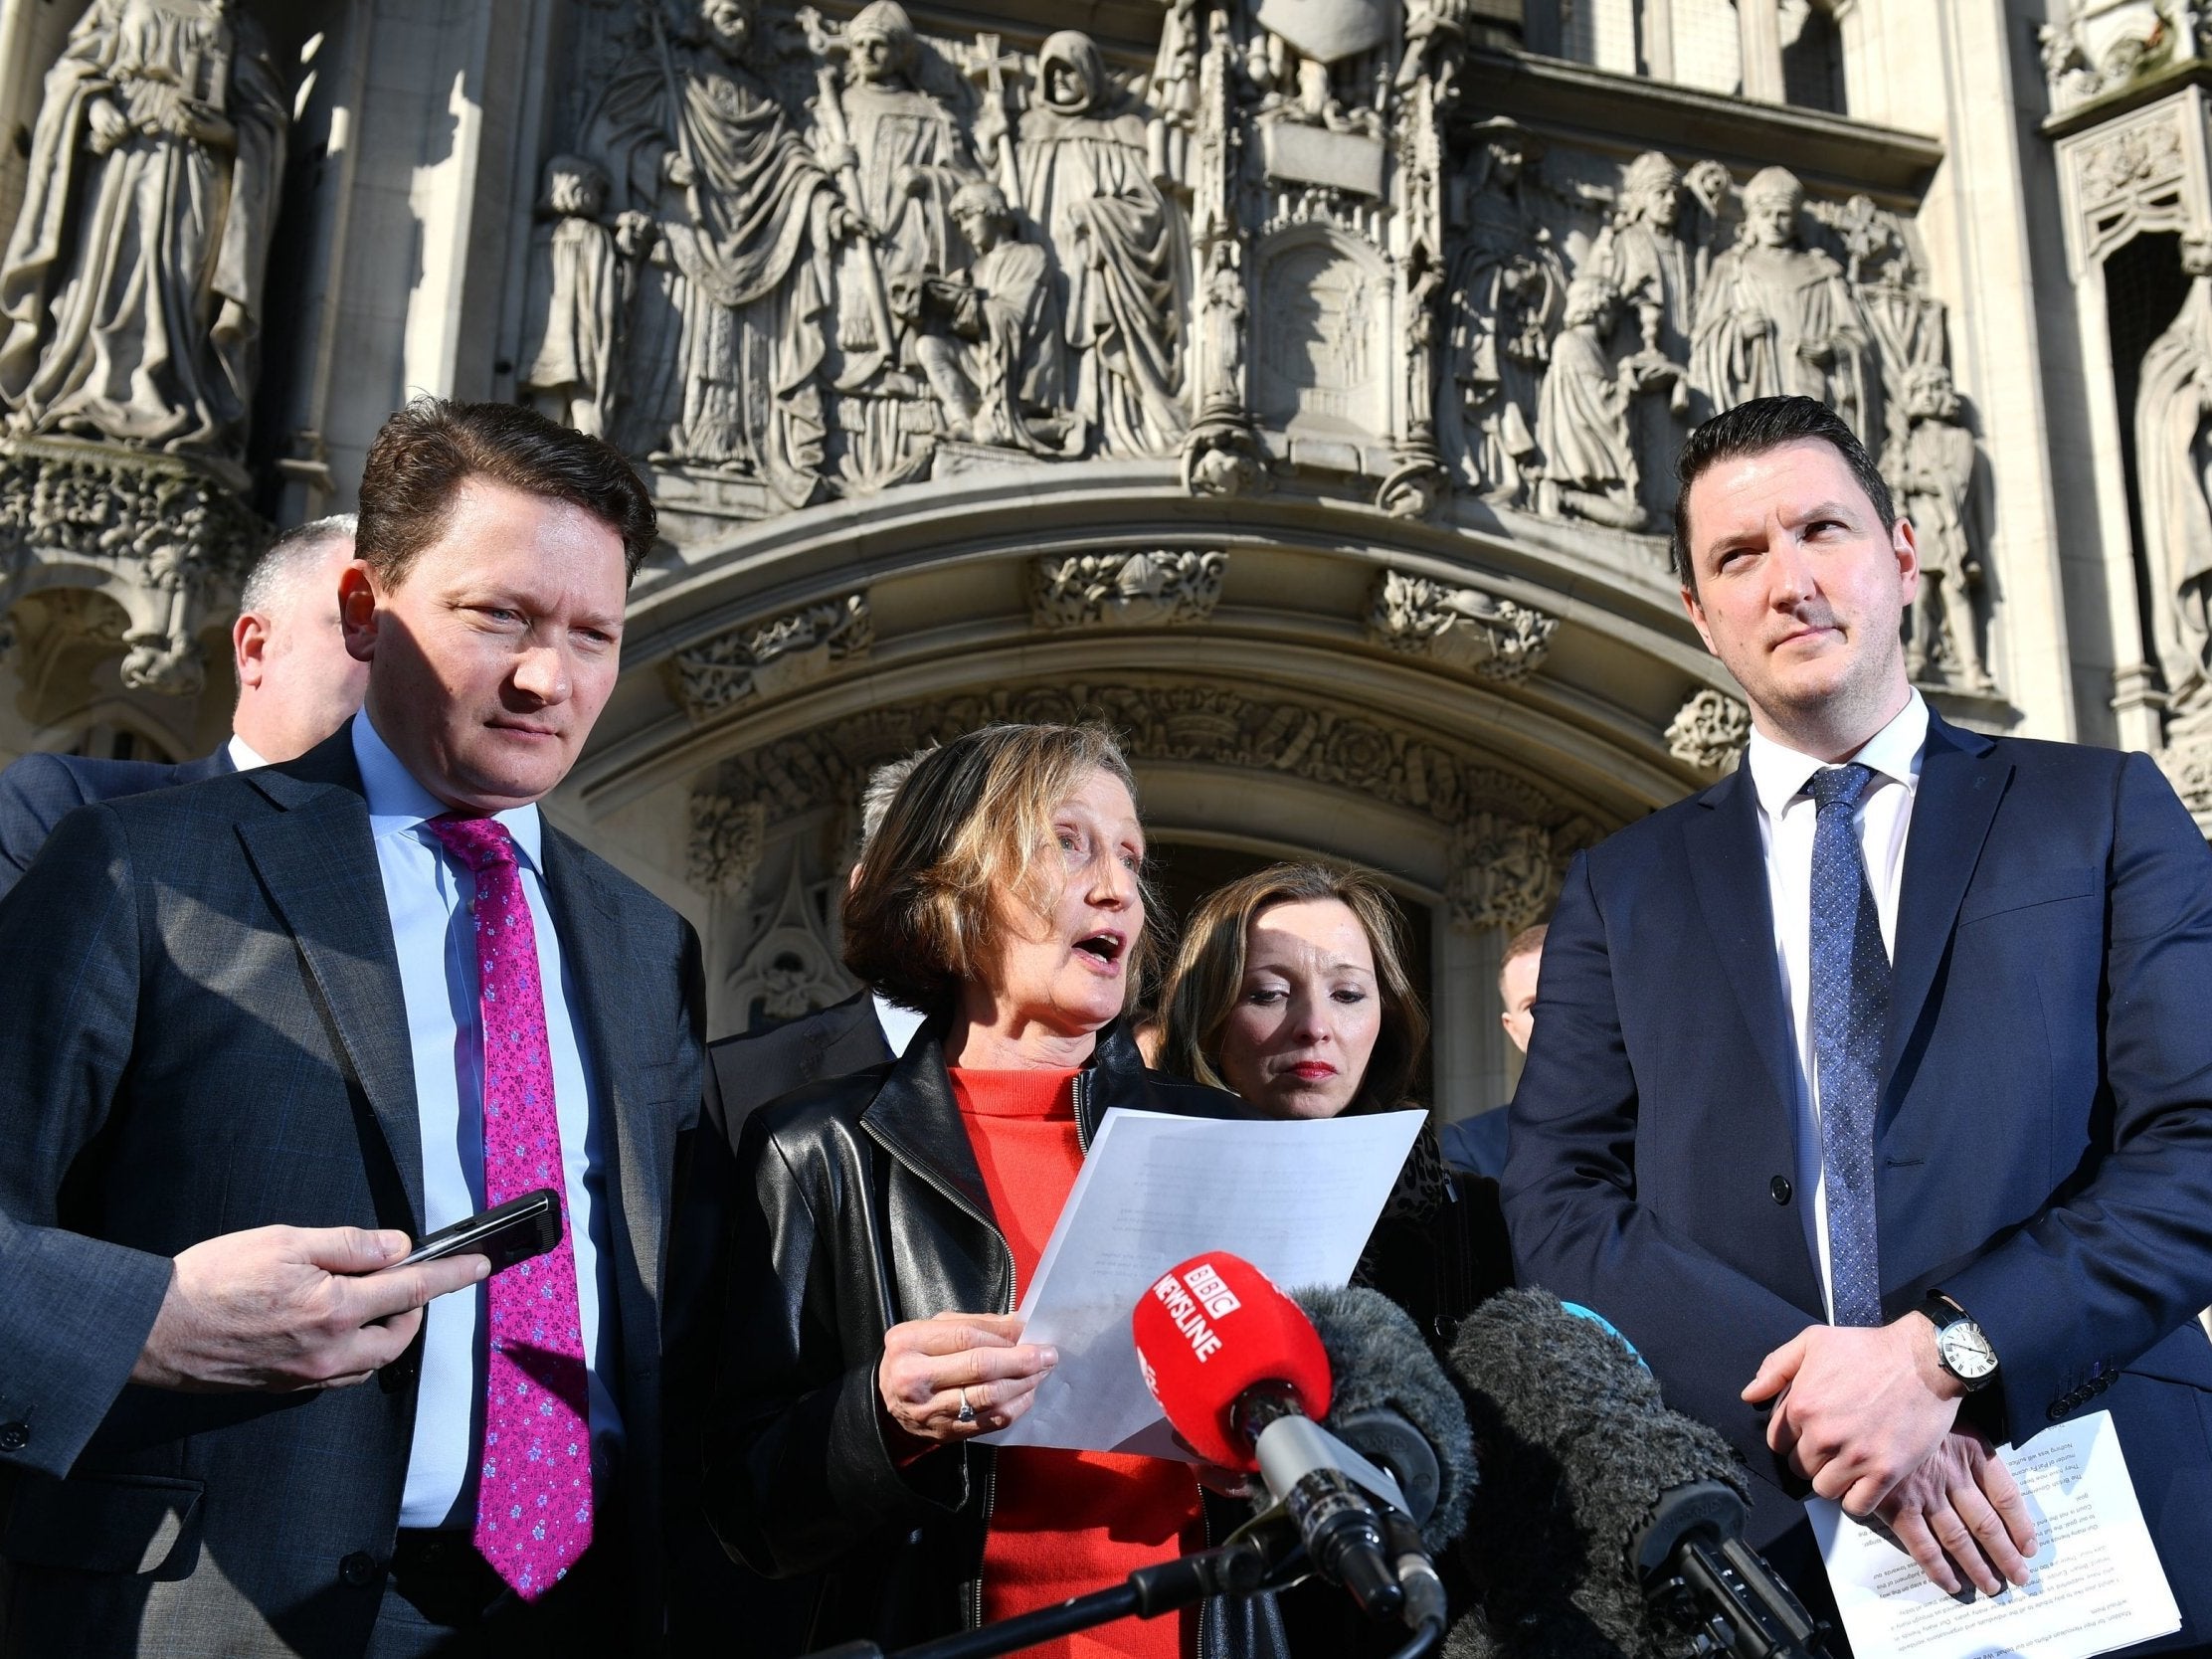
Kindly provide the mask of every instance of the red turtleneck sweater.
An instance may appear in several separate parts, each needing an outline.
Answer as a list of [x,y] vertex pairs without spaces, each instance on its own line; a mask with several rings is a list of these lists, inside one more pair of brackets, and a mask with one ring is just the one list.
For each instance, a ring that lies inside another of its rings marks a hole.
[[[983,1607],[990,1623],[1117,1583],[1135,1569],[1202,1547],[1198,1489],[1191,1469],[1171,1461],[1114,1454],[1014,1446],[997,1453],[996,1497],[983,1558]],[[1073,1105],[1073,1072],[951,1070],[952,1088],[1001,1231],[1010,1246],[1015,1270],[1015,1301],[1029,1282],[1083,1162]],[[1183,1659],[1196,1649],[1196,1615],[1123,1620],[1028,1650],[1051,1659]]]

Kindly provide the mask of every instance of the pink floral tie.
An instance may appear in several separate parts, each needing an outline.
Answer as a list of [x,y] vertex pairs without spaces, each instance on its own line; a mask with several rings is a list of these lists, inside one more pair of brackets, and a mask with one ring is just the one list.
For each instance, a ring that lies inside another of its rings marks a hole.
[[475,876],[474,919],[482,1037],[485,1203],[491,1207],[544,1187],[561,1195],[563,1234],[556,1248],[488,1280],[489,1344],[483,1445],[473,1545],[525,1601],[535,1600],[564,1575],[592,1542],[594,1511],[588,1414],[588,1388],[553,1077],[534,930],[508,830],[491,818],[443,818],[428,822],[428,830]]

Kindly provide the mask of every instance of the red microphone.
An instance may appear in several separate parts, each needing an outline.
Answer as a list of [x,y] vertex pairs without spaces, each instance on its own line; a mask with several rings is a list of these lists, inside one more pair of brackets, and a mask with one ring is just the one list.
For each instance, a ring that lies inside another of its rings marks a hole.
[[1146,1382],[1174,1428],[1194,1450],[1209,1462],[1249,1473],[1258,1469],[1255,1445],[1260,1428],[1286,1411],[1317,1420],[1327,1415],[1333,1381],[1327,1353],[1305,1312],[1251,1263],[1223,1251],[1191,1258],[1160,1277],[1138,1301],[1132,1317],[1133,1336]]

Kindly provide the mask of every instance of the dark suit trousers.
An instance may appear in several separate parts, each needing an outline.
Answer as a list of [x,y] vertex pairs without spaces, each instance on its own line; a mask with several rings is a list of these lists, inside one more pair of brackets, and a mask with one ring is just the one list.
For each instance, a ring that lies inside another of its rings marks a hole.
[[630,1651],[629,1607],[620,1582],[628,1542],[618,1529],[609,1528],[559,1584],[534,1603],[527,1603],[497,1580],[461,1531],[442,1537],[432,1562],[409,1570],[397,1567],[388,1576],[364,1659],[605,1659]]

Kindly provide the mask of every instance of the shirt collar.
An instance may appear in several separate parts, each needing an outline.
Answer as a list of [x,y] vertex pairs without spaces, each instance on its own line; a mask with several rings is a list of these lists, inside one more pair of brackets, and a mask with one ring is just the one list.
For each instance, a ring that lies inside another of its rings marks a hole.
[[[1914,689],[1898,714],[1849,758],[1902,785],[1910,792],[1916,791],[1929,725],[1929,710],[1920,692]],[[1812,775],[1830,763],[1791,749],[1754,729],[1748,743],[1746,760],[1760,807],[1769,821],[1778,820],[1791,802],[1803,793]]]
[[[351,722],[351,742],[367,800],[373,838],[418,831],[427,821],[446,815],[450,809],[415,779],[378,733],[365,707]],[[492,815],[508,830],[522,861],[542,874],[541,844],[542,828],[537,806],[531,804]]]
[[234,770],[243,772],[267,766],[269,762],[240,737],[235,734],[227,740],[226,749]]

